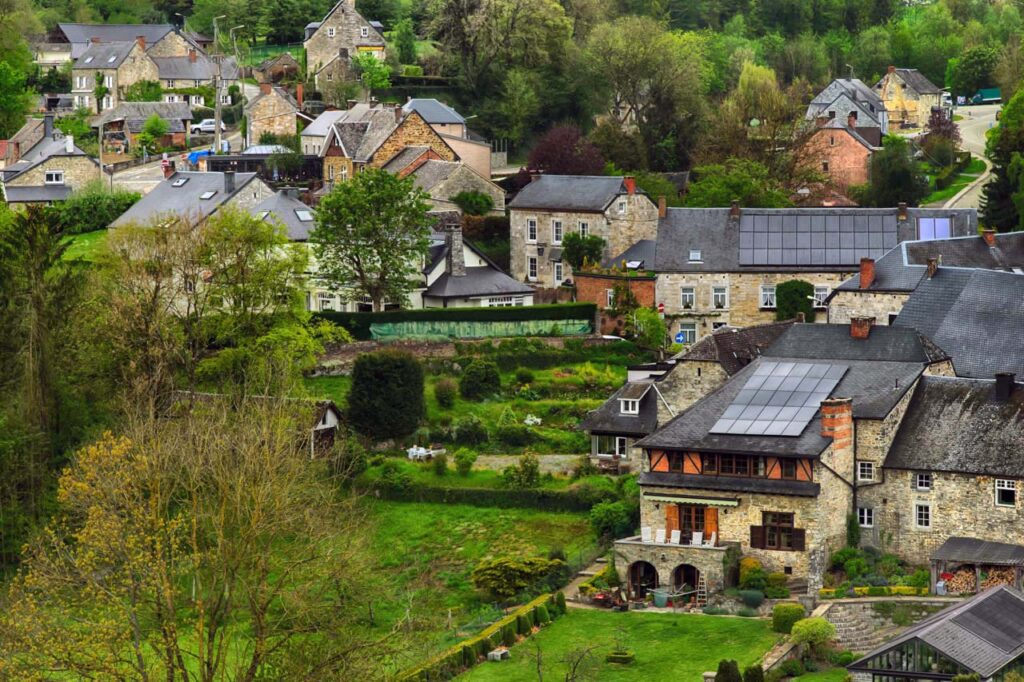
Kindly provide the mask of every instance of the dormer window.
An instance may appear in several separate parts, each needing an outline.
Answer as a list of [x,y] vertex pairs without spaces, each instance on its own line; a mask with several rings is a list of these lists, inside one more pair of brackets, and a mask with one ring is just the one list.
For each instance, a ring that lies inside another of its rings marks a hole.
[[629,415],[639,415],[639,400],[620,400],[620,410],[622,414]]
[[702,262],[702,254],[701,250],[694,250],[689,250],[688,259],[689,262]]
[[51,185],[64,185],[64,170],[55,170],[53,171],[45,171],[44,184]]

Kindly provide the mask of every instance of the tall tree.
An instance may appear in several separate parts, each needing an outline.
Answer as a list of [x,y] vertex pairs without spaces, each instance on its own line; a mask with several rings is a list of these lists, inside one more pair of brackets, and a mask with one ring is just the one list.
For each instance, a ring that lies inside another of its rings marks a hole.
[[1024,91],[1018,91],[1003,108],[999,125],[993,129],[989,136],[986,147],[986,154],[993,164],[990,178],[984,188],[981,210],[983,225],[1002,231],[1016,230],[1020,220],[1020,213],[1013,199],[1014,195],[1021,191],[1018,174],[1010,172],[1015,155],[1024,152]]
[[788,207],[792,205],[780,183],[765,166],[757,162],[744,159],[733,158],[728,160],[723,164],[714,164],[696,167],[693,172],[695,178],[689,186],[685,199],[685,205],[691,207],[729,207],[734,200],[739,202],[740,206],[770,208]]
[[13,135],[25,122],[26,114],[30,109],[33,98],[31,91],[27,88],[24,73],[16,69],[6,62],[0,60],[0,139],[6,139]]
[[575,125],[560,125],[551,128],[539,138],[529,155],[529,167],[552,175],[602,175],[605,162],[596,146],[587,139]]
[[888,134],[883,141],[883,149],[873,153],[870,164],[870,180],[858,197],[862,205],[876,207],[894,207],[903,202],[916,207],[928,192],[928,183],[916,160],[912,156],[908,142],[904,138]]
[[335,184],[334,189],[321,201],[316,218],[316,226],[310,237],[319,268],[318,274],[324,282],[350,300],[366,296],[372,300],[374,312],[383,310],[385,300],[404,307],[409,294],[416,285],[429,244],[430,221],[427,216],[427,195],[415,186],[411,177],[401,178],[380,169],[366,169],[349,181]]
[[392,38],[397,48],[399,60],[402,64],[415,64],[417,56],[416,45],[416,38],[413,27],[412,21],[409,17],[397,22],[395,27]]
[[953,75],[953,94],[969,97],[979,89],[992,86],[995,81],[995,73],[1001,58],[1001,53],[997,48],[985,46],[970,49],[963,53],[957,62]]

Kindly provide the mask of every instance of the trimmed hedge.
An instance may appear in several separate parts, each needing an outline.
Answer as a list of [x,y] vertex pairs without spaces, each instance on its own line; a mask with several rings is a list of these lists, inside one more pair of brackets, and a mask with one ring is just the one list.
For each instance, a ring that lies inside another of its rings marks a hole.
[[908,586],[873,586],[869,587],[856,587],[852,588],[852,596],[849,590],[844,591],[836,589],[823,589],[819,590],[819,597],[823,599],[828,599],[867,596],[926,596],[930,593],[928,588],[920,588]]
[[375,323],[389,323],[419,321],[518,321],[541,320],[593,320],[596,313],[596,305],[591,303],[570,303],[513,307],[439,308],[413,310],[400,310],[371,313],[328,311],[315,312],[313,317],[319,317],[343,326],[351,332],[355,338],[368,341],[371,337],[370,326]]
[[518,490],[499,488],[455,488],[431,486],[414,483],[390,485],[381,481],[376,481],[368,486],[370,493],[385,500],[456,504],[466,504],[483,507],[524,508],[561,512],[589,512],[594,504],[605,501],[613,501],[617,499],[614,491],[589,487],[586,491],[571,490],[530,489]]
[[501,646],[509,646],[515,642],[517,634],[529,637],[534,626],[548,622],[542,616],[552,619],[563,614],[564,595],[559,593],[542,595],[492,624],[475,636],[457,644],[430,660],[399,675],[397,679],[403,682],[408,681],[434,682],[451,679],[466,669],[475,665],[490,651]]
[[775,632],[783,634],[790,634],[793,624],[804,618],[806,614],[803,605],[798,603],[780,603],[773,606],[772,621],[772,627]]

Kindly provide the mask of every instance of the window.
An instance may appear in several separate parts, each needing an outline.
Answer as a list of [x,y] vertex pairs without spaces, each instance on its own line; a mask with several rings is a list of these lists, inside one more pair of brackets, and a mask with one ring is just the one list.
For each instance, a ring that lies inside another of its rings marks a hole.
[[596,453],[598,456],[624,458],[627,456],[626,437],[606,435],[596,435]]
[[829,142],[830,146],[834,146],[835,144],[835,139],[834,135],[830,135],[830,139]]
[[335,27],[328,27],[327,32],[328,39],[329,38],[333,38],[335,37],[336,31]]
[[85,82],[85,76],[76,76],[75,80],[77,89],[83,89],[86,87]]
[[823,161],[822,164],[822,171],[827,173],[829,170],[829,165],[828,161]]
[[200,106],[204,104],[204,100],[203,96],[199,95],[192,95],[192,104]]
[[177,95],[171,94],[167,94],[169,95],[165,95],[165,102],[170,103],[175,103],[179,101]]
[[112,97],[108,95],[109,96],[104,96],[103,101],[103,108],[108,109],[112,108],[113,104]]
[[760,285],[760,307],[766,309],[776,309],[776,287],[773,285]]
[[487,299],[486,304],[487,307],[507,307],[520,306],[524,305],[523,297],[502,296],[504,297],[492,297]]
[[873,508],[858,507],[857,511],[858,521],[859,525],[864,528],[872,528],[874,524],[873,513]]
[[791,550],[796,548],[793,541],[794,517],[793,513],[771,512],[763,512],[763,525],[765,533],[765,549]]
[[617,206],[619,215],[620,214],[624,214],[626,211],[626,201],[622,200],[620,200]]
[[64,185],[64,172],[61,170],[55,170],[53,171],[45,171],[44,184],[53,185]]
[[172,187],[180,187],[184,185],[189,181],[189,177],[182,177],[175,179],[172,183]]
[[921,491],[927,491],[932,489],[932,473],[917,473],[914,477],[914,489]]
[[696,323],[681,323],[679,329],[676,340],[677,343],[686,344],[692,344],[696,342]]
[[728,308],[728,294],[727,287],[721,286],[716,286],[712,288],[712,306],[714,309],[723,310]]
[[191,278],[186,278],[184,281],[184,288],[186,293],[195,293],[195,280]]
[[561,244],[563,236],[563,225],[561,220],[552,220],[552,240],[553,244]]
[[113,77],[108,75],[104,77],[104,83],[105,87],[110,88],[114,87],[113,86]]
[[620,410],[622,414],[633,415],[639,414],[639,400],[620,400]]
[[221,104],[226,105],[230,105],[231,103],[231,98],[230,94],[223,94],[220,96]]
[[335,310],[335,298],[333,294],[322,292],[318,293],[318,300],[319,310],[323,311],[326,310]]
[[789,459],[783,459],[780,461],[781,479],[794,480],[797,478],[797,465],[795,460]]
[[693,287],[681,287],[681,307],[685,310],[690,310],[694,309],[695,303],[695,291]]
[[367,26],[363,26],[360,30],[360,34],[362,38],[367,38],[369,35],[369,29]]
[[202,85],[202,81],[198,79],[197,79],[195,80],[194,81],[194,87],[199,87]]
[[326,75],[326,79],[329,83],[333,81],[333,73],[329,71],[328,71]]
[[995,502],[997,506],[1016,507],[1016,481],[1012,480],[997,479],[995,482]]
[[299,221],[304,222],[313,222],[313,215],[311,211],[302,209],[296,209],[295,213]]
[[554,269],[554,282],[556,286],[561,284],[564,278],[563,275],[563,264],[560,260],[553,263]]
[[537,220],[532,218],[527,220],[527,241],[532,242],[537,242]]
[[175,86],[175,82],[173,79],[170,79],[166,80],[166,87],[169,88],[174,88]]
[[215,196],[216,192],[217,191],[205,191],[199,196],[200,200],[208,200]]
[[606,308],[614,308],[614,289],[606,289]]
[[814,308],[826,308],[826,300],[830,294],[830,290],[828,286],[814,286]]
[[581,220],[578,225],[579,232],[580,236],[586,238],[589,234],[589,224]]
[[874,463],[870,462],[858,462],[858,480],[863,481],[875,481],[874,472]]
[[93,62],[94,58],[94,56],[89,56],[84,59],[84,63],[88,64]]
[[919,528],[931,528],[931,508],[929,504],[915,504],[915,525]]
[[918,235],[920,240],[946,239],[951,237],[951,222],[949,218],[918,218]]
[[536,257],[527,257],[528,275],[528,279],[533,280],[537,280],[538,263]]
[[830,119],[834,119],[836,115],[836,112],[833,110],[829,110],[828,113],[828,118]]
[[702,254],[701,250],[689,250],[688,259],[689,262],[702,262]]

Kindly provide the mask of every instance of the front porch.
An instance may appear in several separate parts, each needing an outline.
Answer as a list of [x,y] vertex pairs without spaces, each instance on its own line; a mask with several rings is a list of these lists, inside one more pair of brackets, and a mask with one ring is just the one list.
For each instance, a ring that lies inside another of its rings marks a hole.
[[678,592],[686,586],[695,591],[703,577],[708,595],[725,588],[727,579],[725,561],[730,547],[738,547],[738,543],[721,543],[716,546],[647,541],[641,535],[617,540],[614,546],[616,569],[630,599],[644,599],[649,589],[668,587]]

